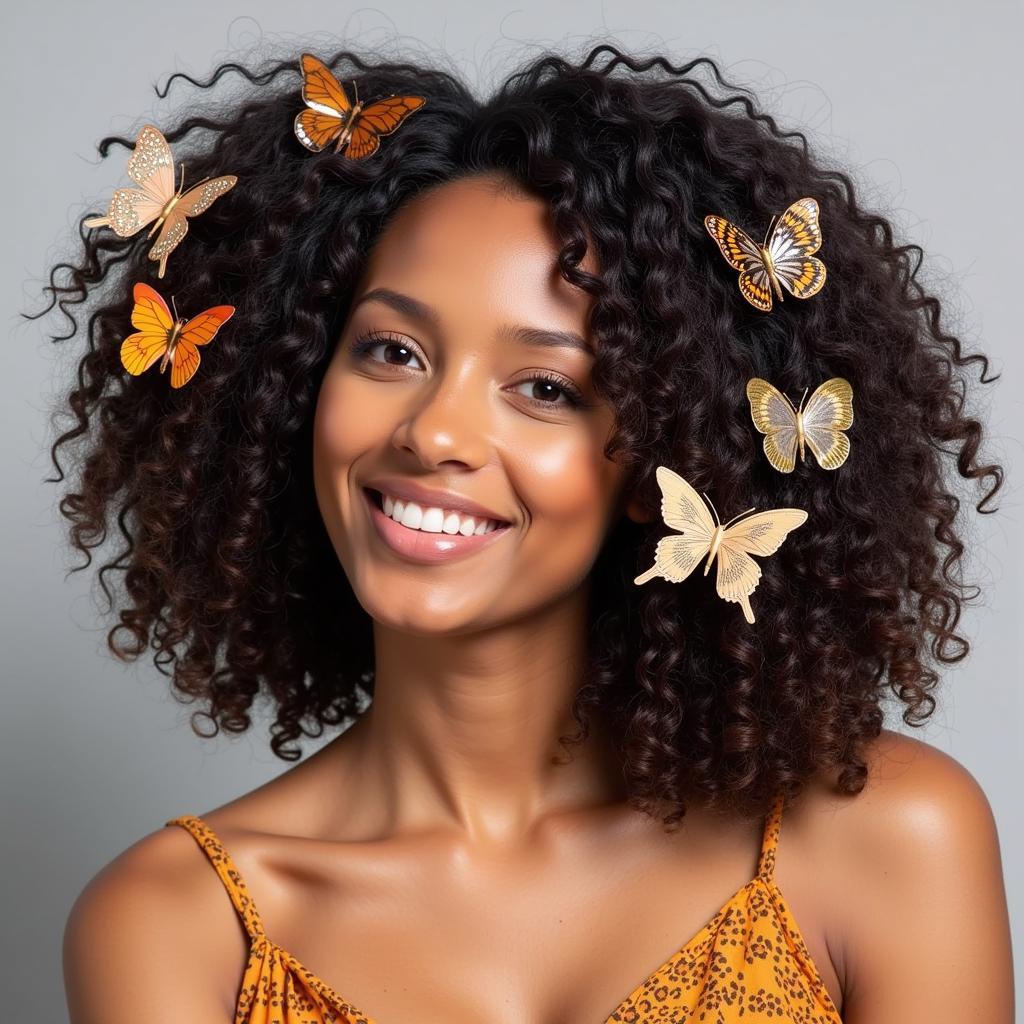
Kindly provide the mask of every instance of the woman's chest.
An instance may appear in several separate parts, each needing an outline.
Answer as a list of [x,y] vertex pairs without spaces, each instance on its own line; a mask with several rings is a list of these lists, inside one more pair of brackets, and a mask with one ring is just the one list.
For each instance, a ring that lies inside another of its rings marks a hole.
[[[739,831],[730,844],[686,842],[674,836],[652,841],[621,841],[611,857],[607,841],[589,843],[572,836],[548,836],[529,848],[482,857],[455,847],[348,850],[330,864],[244,850],[238,863],[263,914],[270,940],[373,1024],[459,1024],[486,1020],[490,1024],[606,1024],[654,974],[672,964],[695,936],[709,938],[707,926],[756,873],[757,836]],[[813,892],[795,888],[789,899],[832,997],[839,1000],[839,982],[816,924]],[[740,971],[743,952],[734,948],[725,954],[704,940],[690,953],[734,957]]]

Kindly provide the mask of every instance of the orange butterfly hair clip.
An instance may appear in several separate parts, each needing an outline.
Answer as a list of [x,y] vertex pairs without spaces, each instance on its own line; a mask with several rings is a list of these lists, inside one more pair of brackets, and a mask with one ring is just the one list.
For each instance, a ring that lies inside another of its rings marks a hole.
[[217,199],[236,184],[237,176],[227,175],[202,180],[184,193],[184,166],[181,186],[175,192],[175,171],[170,147],[162,133],[155,126],[146,124],[138,135],[133,154],[128,162],[127,173],[141,188],[120,188],[114,191],[106,216],[85,219],[84,224],[88,227],[110,226],[121,237],[131,236],[153,220],[147,239],[163,226],[147,257],[159,263],[158,277],[163,279],[168,258],[189,231],[187,219],[203,212]]
[[131,320],[137,331],[124,339],[119,350],[122,364],[129,374],[136,376],[143,373],[159,358],[161,374],[171,364],[171,387],[180,388],[192,378],[200,363],[199,347],[211,342],[220,328],[235,313],[235,307],[228,305],[211,307],[187,321],[176,317],[156,290],[142,282],[137,282],[133,290],[134,305]]
[[335,150],[352,159],[366,159],[378,150],[381,136],[392,133],[412,113],[426,103],[426,99],[419,96],[390,96],[367,105],[359,101],[357,85],[353,79],[356,101],[353,106],[339,81],[325,64],[313,55],[305,53],[301,55],[300,66],[303,77],[302,97],[307,107],[294,118],[294,132],[299,142],[310,151],[318,153],[333,142]]

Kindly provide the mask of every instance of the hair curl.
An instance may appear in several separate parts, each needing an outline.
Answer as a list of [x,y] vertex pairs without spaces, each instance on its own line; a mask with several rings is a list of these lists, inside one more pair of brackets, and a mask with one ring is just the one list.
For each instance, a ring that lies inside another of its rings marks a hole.
[[[49,449],[60,482],[59,447],[83,445],[78,478],[59,506],[86,567],[116,521],[124,547],[98,571],[110,610],[117,600],[105,577],[122,572],[125,598],[106,643],[119,658],[136,659],[151,645],[155,663],[189,704],[201,699],[214,734],[248,730],[254,699],[265,695],[276,709],[270,747],[284,761],[301,757],[287,742],[357,718],[374,690],[372,631],[330,544],[315,501],[310,457],[315,399],[367,254],[392,213],[415,194],[465,175],[492,173],[548,200],[561,243],[561,276],[595,296],[592,326],[600,345],[592,373],[596,391],[618,411],[606,456],[620,460],[654,516],[648,525],[623,518],[609,533],[592,570],[589,662],[572,710],[580,731],[562,743],[582,742],[590,713],[607,713],[635,806],[674,826],[691,796],[745,813],[761,813],[780,789],[794,795],[817,770],[836,770],[839,790],[855,794],[866,782],[865,744],[881,732],[886,687],[904,703],[904,722],[921,725],[934,710],[938,674],[927,661],[958,662],[970,646],[956,631],[963,602],[975,599],[957,576],[964,545],[955,529],[960,503],[944,476],[946,454],[964,479],[994,478],[979,513],[1003,483],[1002,466],[977,462],[983,427],[965,412],[967,363],[989,364],[940,326],[941,304],[916,281],[924,251],[895,243],[889,221],[858,206],[850,177],[813,159],[803,133],[784,131],[706,57],[676,66],[663,57],[638,58],[601,44],[578,64],[546,52],[512,75],[484,102],[446,71],[338,52],[326,62],[364,98],[408,92],[429,99],[368,161],[305,152],[292,135],[292,120],[301,106],[297,58],[269,61],[259,70],[223,63],[205,83],[181,76],[205,91],[231,71],[247,82],[229,105],[194,108],[165,133],[187,165],[191,179],[234,172],[240,183],[199,218],[167,265],[166,288],[183,311],[228,302],[238,307],[189,386],[173,392],[159,373],[130,378],[119,363],[119,343],[130,330],[131,281],[151,277],[143,231],[130,239],[81,227],[82,257],[52,267],[46,292],[71,321],[68,341],[80,328],[74,307],[91,299],[85,351],[67,402],[73,422]],[[763,566],[752,627],[702,581],[631,583],[651,562],[662,527],[655,467],[668,465],[711,495],[724,515],[749,507],[804,507],[810,518]],[[710,211],[753,229],[805,194],[820,203],[828,281],[821,295],[761,313],[748,305],[702,222]],[[833,473],[809,463],[786,476],[770,468],[750,420],[744,385],[755,374],[794,394],[835,374],[852,381],[857,412],[849,461]],[[599,253],[600,275],[578,269],[590,238]],[[703,64],[727,93],[719,96],[693,73]],[[110,135],[98,144],[101,155],[135,140]]]

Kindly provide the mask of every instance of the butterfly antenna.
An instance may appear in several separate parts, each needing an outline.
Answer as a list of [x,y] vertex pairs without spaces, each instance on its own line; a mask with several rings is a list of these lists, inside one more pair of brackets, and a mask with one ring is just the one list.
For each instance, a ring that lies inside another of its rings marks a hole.
[[748,509],[729,520],[729,522],[725,524],[726,527],[736,520],[747,514],[747,513],[755,510],[756,506]]
[[721,526],[721,523],[716,510],[713,504],[708,496],[705,492],[701,492],[711,507],[715,517],[716,523]]
[[356,100],[356,104],[358,107],[359,103],[358,90],[358,86],[357,81],[353,78],[353,87]]
[[178,195],[182,195],[184,185],[185,169],[184,163],[181,168],[181,182],[178,191]]
[[176,320],[180,319],[176,309],[175,299],[172,294],[171,301],[172,307],[174,314]]
[[771,236],[774,224],[776,220],[778,215],[773,215],[770,222],[769,226],[766,232],[764,240],[763,245],[766,248],[768,244],[768,241]]
[[802,410],[804,405],[804,402],[806,398],[807,392],[810,389],[807,387],[805,387],[803,394],[801,398],[799,409]]

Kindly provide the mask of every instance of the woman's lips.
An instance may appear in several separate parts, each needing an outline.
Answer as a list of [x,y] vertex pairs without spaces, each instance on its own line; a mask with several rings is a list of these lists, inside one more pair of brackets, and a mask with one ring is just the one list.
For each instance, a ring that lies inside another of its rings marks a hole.
[[395,553],[408,560],[423,564],[430,564],[459,558],[476,552],[493,543],[509,531],[508,525],[500,526],[488,533],[465,536],[461,534],[433,533],[406,527],[388,517],[376,503],[375,493],[366,488],[362,488],[362,493],[377,535]]

